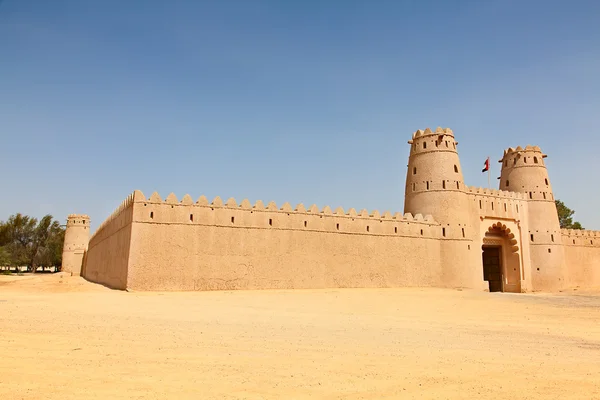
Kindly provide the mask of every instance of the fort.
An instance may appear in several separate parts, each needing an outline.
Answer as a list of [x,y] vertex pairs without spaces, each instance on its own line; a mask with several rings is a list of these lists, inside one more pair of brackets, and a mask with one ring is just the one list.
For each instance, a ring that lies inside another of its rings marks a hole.
[[187,194],[180,200],[172,193],[164,199],[155,193],[148,197],[136,189],[90,237],[90,221],[87,215],[69,215],[63,253],[63,270],[112,288],[139,291],[177,291],[257,289],[404,287],[408,286],[454,288],[511,292],[556,291],[568,288],[600,288],[600,232],[561,229],[543,152],[536,145],[506,149],[501,159],[500,190],[465,186],[454,134],[450,129],[438,128],[434,131],[428,128],[412,134],[406,179],[404,213],[396,213],[337,208],[282,204],[242,201],[239,205],[233,197],[224,202],[218,196],[211,202],[202,195],[196,202]]

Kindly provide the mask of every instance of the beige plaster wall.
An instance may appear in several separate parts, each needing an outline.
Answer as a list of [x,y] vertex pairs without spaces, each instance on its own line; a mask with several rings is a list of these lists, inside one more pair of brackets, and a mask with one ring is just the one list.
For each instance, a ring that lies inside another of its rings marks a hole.
[[568,286],[572,288],[600,288],[600,232],[596,231],[576,230],[562,230],[562,240],[567,267],[566,277]]
[[195,204],[187,194],[180,203],[173,194],[164,201],[156,193],[146,200],[140,192],[136,192],[133,215],[132,239],[127,287],[133,290],[188,290],[361,287],[443,286],[440,264],[441,227],[432,220],[417,216],[362,211],[358,214],[352,209],[346,213],[341,208],[333,212],[327,207],[320,211],[315,205],[306,210],[301,204],[294,209],[287,203],[279,208],[272,202],[265,207],[260,201],[253,206],[246,200],[239,205],[232,198],[224,206],[218,197],[211,204],[202,196]]
[[523,194],[514,192],[474,187],[468,187],[469,201],[472,205],[471,210],[480,218],[495,218],[511,220],[522,220],[526,214],[528,203]]
[[90,240],[83,267],[82,276],[87,279],[116,289],[127,289],[127,277],[131,239],[131,234],[133,210],[133,195],[130,195],[117,209],[96,231]]

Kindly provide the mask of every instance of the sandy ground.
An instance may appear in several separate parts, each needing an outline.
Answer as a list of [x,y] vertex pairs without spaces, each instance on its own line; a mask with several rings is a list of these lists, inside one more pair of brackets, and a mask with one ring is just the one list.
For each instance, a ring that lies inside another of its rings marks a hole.
[[55,275],[0,278],[0,399],[381,399],[600,399],[600,294],[562,293],[557,295],[488,293],[435,289],[368,289],[167,293],[131,293],[113,291],[78,278]]

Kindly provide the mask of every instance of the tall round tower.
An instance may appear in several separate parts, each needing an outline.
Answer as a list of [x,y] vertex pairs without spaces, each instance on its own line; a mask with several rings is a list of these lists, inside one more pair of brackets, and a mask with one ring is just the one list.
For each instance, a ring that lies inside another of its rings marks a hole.
[[465,188],[463,176],[457,149],[457,143],[452,130],[438,127],[434,132],[429,129],[417,130],[408,142],[411,146],[406,181],[404,213],[432,215],[436,222],[441,224],[439,233],[442,240],[440,244],[440,285],[448,287],[460,287],[481,288],[484,283],[481,272],[481,254],[472,245],[479,234],[479,226],[478,215],[469,201],[468,192]]
[[458,153],[456,148],[457,144],[452,130],[438,127],[434,132],[428,128],[423,131],[418,129],[408,142],[411,146],[406,182],[404,213],[431,215],[439,222],[445,225],[468,219],[469,213],[468,197],[464,188],[464,181]]
[[523,150],[520,146],[515,149],[511,148],[504,151],[500,180],[500,189],[510,191],[524,193],[528,203],[528,217],[530,252],[532,271],[532,285],[535,290],[556,290],[564,286],[565,282],[564,257],[561,239],[561,231],[555,201],[544,160],[547,156],[536,146],[526,146]]
[[90,217],[85,215],[72,214],[68,216],[65,233],[62,257],[62,271],[70,273],[73,275],[80,275],[83,261],[84,253],[87,249],[90,235]]

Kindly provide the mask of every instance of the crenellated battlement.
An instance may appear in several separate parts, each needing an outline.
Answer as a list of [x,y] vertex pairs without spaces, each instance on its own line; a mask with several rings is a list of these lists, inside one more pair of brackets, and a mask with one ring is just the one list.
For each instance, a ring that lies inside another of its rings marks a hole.
[[91,218],[87,215],[83,214],[69,214],[68,217],[68,219],[77,219],[84,220],[88,220]]
[[[433,131],[429,128],[424,129],[426,130],[418,130],[412,134],[412,140],[416,139],[420,137],[426,136],[447,135],[454,136],[453,131],[449,128],[445,128],[439,127],[434,131]],[[411,143],[411,141],[408,142]]]
[[600,237],[600,231],[595,231],[580,229],[561,229],[561,233],[564,235],[568,236],[583,237]]
[[564,245],[574,245],[589,246],[600,247],[600,231],[596,231],[576,229],[561,229],[562,236]]
[[522,200],[526,199],[525,195],[521,193],[517,192],[508,191],[493,189],[478,187],[470,186],[467,191],[470,193],[486,196],[501,198]]
[[125,210],[130,209],[133,205],[135,197],[135,192],[133,192],[115,209],[107,219],[102,222],[91,237],[90,240],[90,246],[99,240],[106,235],[105,231],[108,226],[111,226],[111,223],[117,219]]
[[548,156],[542,153],[541,147],[528,145],[524,149],[520,146],[513,148],[504,149],[503,157],[497,161],[502,164],[503,169],[509,170],[513,168],[544,166],[544,160]]
[[523,149],[520,145],[515,148],[510,147],[510,148],[504,150],[504,157],[513,153],[531,152],[542,153],[542,149],[538,146],[534,146],[528,145],[524,148]]
[[90,218],[88,215],[82,214],[69,214],[67,218],[67,227],[79,226],[83,226],[87,229],[89,227],[90,223]]
[[346,212],[343,207],[337,207],[334,212],[330,206],[325,206],[321,209],[315,204],[306,208],[302,202],[293,207],[287,202],[280,207],[273,201],[269,202],[266,206],[262,200],[257,200],[253,206],[248,199],[244,199],[239,205],[233,197],[224,202],[220,196],[216,196],[210,203],[206,196],[202,195],[194,202],[189,194],[184,195],[180,202],[174,193],[169,194],[164,201],[156,191],[147,199],[141,191],[137,190],[112,214],[117,216],[123,207],[127,207],[132,202],[150,204],[163,204],[175,206],[194,206],[210,208],[224,208],[236,210],[261,211],[292,214],[290,213],[313,215],[332,216],[350,218],[381,220],[389,220],[426,223],[432,225],[438,225],[430,214],[425,216],[419,214],[413,215],[409,213],[404,214],[397,212],[393,214],[388,211],[381,213],[377,210],[370,211],[363,209],[358,212],[352,207]]

